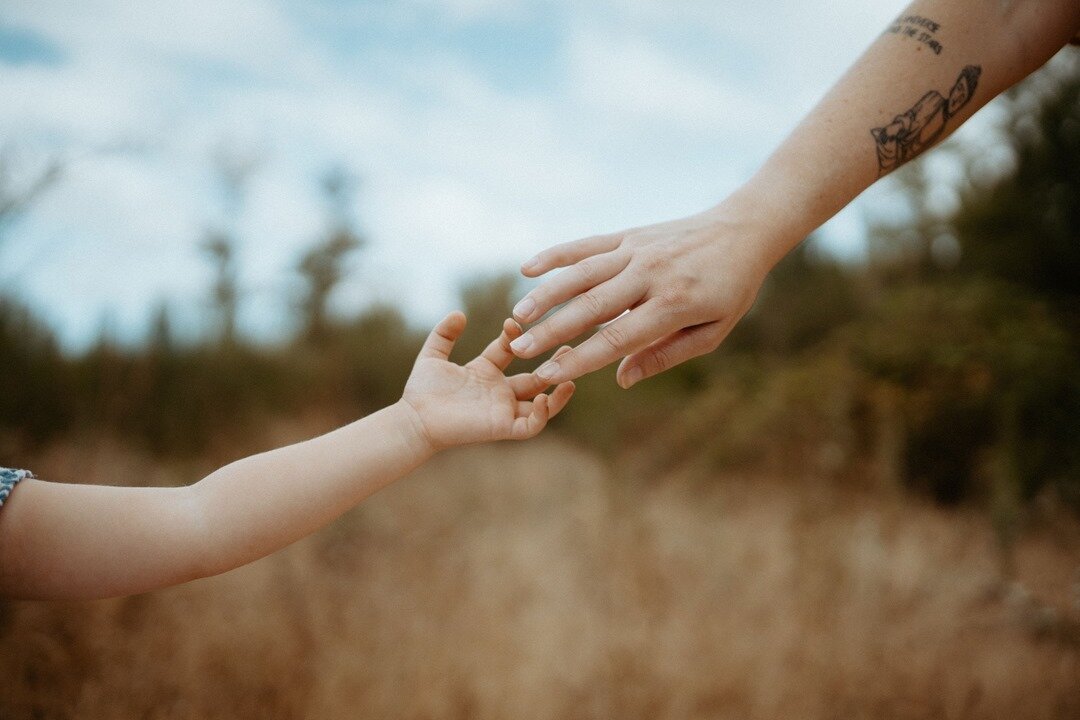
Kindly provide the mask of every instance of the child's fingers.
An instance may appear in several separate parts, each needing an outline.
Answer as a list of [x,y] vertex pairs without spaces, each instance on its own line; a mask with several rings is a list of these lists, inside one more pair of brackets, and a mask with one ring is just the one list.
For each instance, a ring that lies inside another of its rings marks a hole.
[[490,362],[501,370],[505,370],[515,357],[510,348],[509,343],[523,332],[520,325],[512,319],[506,319],[503,325],[502,333],[484,349],[480,356]]
[[[547,396],[548,410],[548,419],[552,418],[560,412],[569,401],[574,391],[574,387],[573,382],[569,381],[560,385],[551,393]],[[531,414],[533,406],[533,402],[528,400],[519,400],[516,405],[516,417],[525,417]]]
[[[524,435],[521,439],[531,437],[537,434],[546,426],[547,422],[565,407],[573,393],[575,387],[573,382],[566,382],[558,386],[550,395],[540,394],[532,401],[517,401],[515,424],[522,423]],[[539,404],[540,412],[536,412]]]
[[546,383],[538,378],[532,373],[522,373],[506,378],[517,400],[530,400],[545,389]]
[[466,324],[465,315],[459,311],[454,311],[440,321],[427,337],[418,356],[420,358],[447,360],[457,339],[461,336]]
[[[548,383],[537,376],[533,373],[522,373],[508,378],[509,385],[519,400],[527,400],[531,399],[548,387]],[[570,350],[570,346],[563,346],[556,351],[552,357],[556,359]]]
[[571,398],[575,390],[575,385],[571,380],[558,385],[551,394],[551,398],[549,402],[549,419],[555,417],[567,404]]
[[511,432],[511,438],[518,440],[522,440],[530,438],[538,434],[545,426],[549,417],[548,396],[541,394],[532,403],[532,408],[529,415],[515,418]]

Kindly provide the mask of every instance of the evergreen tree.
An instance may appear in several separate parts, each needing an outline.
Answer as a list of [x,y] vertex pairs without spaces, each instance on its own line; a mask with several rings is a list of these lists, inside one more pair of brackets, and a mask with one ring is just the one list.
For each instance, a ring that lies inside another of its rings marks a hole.
[[363,239],[355,228],[351,213],[350,205],[355,193],[355,180],[344,168],[336,167],[328,171],[322,180],[322,190],[328,205],[328,230],[324,238],[316,242],[302,255],[297,268],[304,281],[304,292],[299,304],[304,338],[310,343],[323,344],[329,336],[329,303],[333,292],[347,275],[346,258],[363,245]]
[[962,250],[959,269],[967,273],[992,277],[1015,284],[1052,305],[1075,340],[1080,340],[1080,54],[1068,51],[1010,94],[1003,141],[1010,152],[989,156],[1001,158],[990,166],[985,153],[969,158],[968,179],[960,190],[961,205],[952,222]]

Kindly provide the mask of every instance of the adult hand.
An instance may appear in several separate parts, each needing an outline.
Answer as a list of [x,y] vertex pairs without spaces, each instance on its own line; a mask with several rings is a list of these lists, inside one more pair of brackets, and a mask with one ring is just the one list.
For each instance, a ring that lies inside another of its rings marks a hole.
[[732,208],[721,206],[683,219],[565,243],[546,250],[521,266],[523,275],[537,277],[559,267],[569,268],[528,293],[514,308],[514,318],[523,323],[534,321],[562,302],[569,304],[510,343],[515,355],[530,359],[603,323],[608,323],[577,347],[537,369],[537,375],[549,383],[567,382],[623,358],[616,377],[623,388],[716,348],[753,303],[766,274],[781,254],[774,239]]

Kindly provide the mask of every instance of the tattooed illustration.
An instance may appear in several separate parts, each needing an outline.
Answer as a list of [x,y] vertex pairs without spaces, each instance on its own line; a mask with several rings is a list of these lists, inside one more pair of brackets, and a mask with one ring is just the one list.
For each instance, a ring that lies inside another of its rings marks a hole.
[[968,65],[963,68],[947,97],[934,90],[928,92],[908,111],[895,117],[891,123],[883,127],[873,128],[871,132],[876,144],[879,167],[879,176],[886,174],[917,155],[937,140],[943,132],[946,124],[973,96],[981,73],[981,66]]

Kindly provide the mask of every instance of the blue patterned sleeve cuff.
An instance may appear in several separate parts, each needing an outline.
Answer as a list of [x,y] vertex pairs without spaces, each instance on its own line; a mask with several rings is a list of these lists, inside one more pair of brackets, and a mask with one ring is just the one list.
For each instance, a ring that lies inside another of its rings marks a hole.
[[7,500],[12,490],[17,483],[24,479],[34,477],[29,471],[23,470],[16,470],[5,468],[0,468],[0,507],[2,507]]

